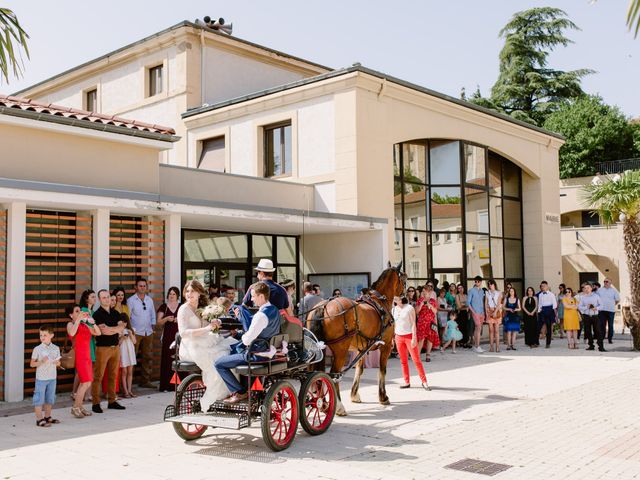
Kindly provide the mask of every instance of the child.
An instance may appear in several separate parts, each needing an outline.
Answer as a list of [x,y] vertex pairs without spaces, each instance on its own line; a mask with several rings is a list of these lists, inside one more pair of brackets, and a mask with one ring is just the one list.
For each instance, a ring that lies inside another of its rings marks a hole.
[[[33,404],[35,411],[37,427],[49,427],[53,424],[58,424],[60,421],[51,417],[52,406],[55,402],[56,381],[57,375],[56,367],[60,365],[60,360],[61,356],[59,347],[51,343],[54,336],[53,328],[48,325],[42,325],[39,330],[39,334],[42,343],[34,348],[30,364],[31,368],[36,368],[36,378],[33,399]],[[44,416],[43,413],[43,404],[44,406]]]
[[129,316],[125,313],[121,313],[121,320],[126,326],[119,338],[120,358],[120,365],[121,369],[120,373],[123,395],[124,398],[129,398],[136,397],[132,390],[133,369],[137,362],[135,352],[136,337],[133,331]]
[[462,334],[458,328],[456,321],[456,312],[450,311],[448,314],[448,319],[446,325],[446,331],[443,337],[443,341],[446,343],[443,346],[443,350],[447,348],[451,343],[452,347],[452,353],[456,353],[456,342],[462,339]]

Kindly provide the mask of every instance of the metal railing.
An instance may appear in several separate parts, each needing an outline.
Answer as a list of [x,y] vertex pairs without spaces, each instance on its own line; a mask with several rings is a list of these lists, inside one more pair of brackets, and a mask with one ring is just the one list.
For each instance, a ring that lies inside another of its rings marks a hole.
[[596,171],[602,174],[609,174],[622,173],[628,170],[640,170],[640,158],[636,158],[632,159],[625,159],[612,161],[600,162],[596,163]]

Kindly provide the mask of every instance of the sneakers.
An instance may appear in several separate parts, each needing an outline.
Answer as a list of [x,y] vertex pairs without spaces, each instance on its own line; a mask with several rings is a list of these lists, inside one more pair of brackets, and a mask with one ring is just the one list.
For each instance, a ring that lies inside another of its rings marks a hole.
[[477,353],[484,353],[484,351],[481,347],[477,346],[479,347],[473,347],[473,351]]
[[428,391],[431,391],[431,387],[425,382],[426,383],[422,383],[422,388]]
[[125,407],[116,401],[113,402],[108,404],[108,409],[109,409],[123,410],[127,408]]
[[103,411],[100,405],[101,404],[93,404],[92,407],[92,412],[95,413],[103,413]]

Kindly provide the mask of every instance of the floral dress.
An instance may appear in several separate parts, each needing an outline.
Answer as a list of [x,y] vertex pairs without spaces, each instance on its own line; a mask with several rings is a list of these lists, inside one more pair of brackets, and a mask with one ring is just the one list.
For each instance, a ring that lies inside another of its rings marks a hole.
[[[419,312],[416,327],[417,337],[418,341],[425,339],[431,342],[436,349],[440,344],[438,329],[435,313],[424,304],[425,300],[421,297],[418,301],[417,305],[423,305]],[[427,302],[435,308],[437,307],[436,299],[430,298]]]

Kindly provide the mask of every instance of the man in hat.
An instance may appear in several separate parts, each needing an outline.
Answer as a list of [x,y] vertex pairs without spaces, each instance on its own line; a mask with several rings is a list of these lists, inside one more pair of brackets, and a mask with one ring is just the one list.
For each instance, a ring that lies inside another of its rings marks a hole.
[[[260,259],[257,267],[256,268],[258,281],[266,283],[269,287],[270,291],[269,302],[279,310],[287,309],[289,306],[289,299],[286,290],[279,284],[273,280],[273,273],[275,270],[273,263],[270,259]],[[251,307],[254,306],[251,295],[251,288],[250,288],[243,299],[242,304]]]

